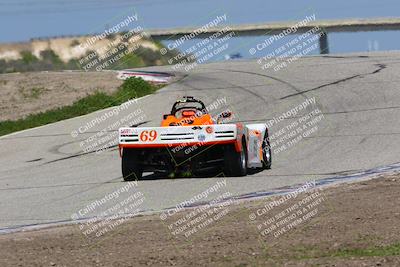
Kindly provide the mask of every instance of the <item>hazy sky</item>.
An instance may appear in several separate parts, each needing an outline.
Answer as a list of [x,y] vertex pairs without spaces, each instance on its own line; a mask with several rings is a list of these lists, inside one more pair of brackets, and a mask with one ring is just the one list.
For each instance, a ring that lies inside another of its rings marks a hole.
[[[0,42],[26,41],[32,38],[99,33],[121,21],[128,14],[136,13],[139,17],[138,24],[144,28],[165,28],[202,25],[217,15],[227,14],[227,24],[253,23],[277,21],[295,21],[302,20],[307,15],[315,14],[317,19],[400,17],[400,0],[337,0],[333,1],[313,0],[284,0],[276,1],[254,0],[243,1],[233,0],[117,0],[110,1],[104,0],[0,0]],[[400,31],[393,32],[334,33],[328,35],[329,44],[331,53],[335,53],[376,50],[400,50]],[[248,51],[255,44],[262,41],[265,36],[258,37],[233,38],[226,53],[239,53],[246,58],[263,56],[259,54],[251,56]],[[191,46],[195,40],[186,42],[180,49],[185,49]],[[223,60],[224,55],[212,60]]]
[[393,17],[400,16],[400,1],[396,0],[338,0],[332,1],[310,0],[284,0],[276,1],[250,0],[246,1],[230,0],[135,0],[115,0],[111,1],[103,0],[0,0],[0,42],[23,41],[31,38],[75,34],[84,34],[102,31],[108,25],[112,24],[113,18],[117,18],[131,10],[136,10],[141,19],[141,24],[148,28],[162,28],[199,25],[208,19],[211,13],[226,13],[228,17],[228,22],[233,24],[244,23],[276,21],[295,20],[302,17],[306,14],[315,13],[318,19],[348,18]]

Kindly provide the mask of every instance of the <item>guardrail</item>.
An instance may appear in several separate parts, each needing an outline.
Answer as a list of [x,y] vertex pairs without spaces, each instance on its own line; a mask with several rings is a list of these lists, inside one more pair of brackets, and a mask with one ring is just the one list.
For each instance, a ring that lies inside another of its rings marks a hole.
[[[322,35],[319,40],[321,54],[325,54],[329,53],[328,37],[328,33],[339,32],[354,32],[377,31],[400,30],[400,18],[382,18],[378,19],[349,19],[331,20],[311,21],[305,26],[300,26],[295,34],[306,32],[311,29],[319,26],[326,34]],[[251,36],[274,35],[279,33],[293,26],[297,22],[278,22],[276,23],[248,24],[234,25],[225,25],[209,28],[204,32],[197,35],[196,38],[206,38],[215,33],[221,31],[224,27],[229,26],[232,31],[234,31],[236,36]],[[148,30],[145,31],[154,39],[162,41],[163,40],[175,40],[191,33],[198,28],[192,27],[190,28],[160,29]]]

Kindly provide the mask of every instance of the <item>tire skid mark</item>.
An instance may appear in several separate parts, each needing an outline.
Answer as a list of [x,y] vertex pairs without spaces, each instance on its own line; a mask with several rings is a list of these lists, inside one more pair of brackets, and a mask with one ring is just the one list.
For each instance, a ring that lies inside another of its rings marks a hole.
[[[86,152],[75,154],[68,156],[60,158],[54,160],[48,161],[40,165],[44,165],[56,162],[65,160],[82,156],[90,154],[96,153],[96,151],[88,151],[90,152]],[[117,150],[118,145],[115,145],[107,147],[103,150],[113,151]]]
[[314,91],[327,87],[345,82],[358,78],[364,78],[365,76],[377,74],[378,73],[384,69],[388,67],[384,64],[378,63],[380,64],[373,64],[378,67],[377,69],[372,72],[368,73],[353,75],[352,76],[337,80],[333,82],[328,83],[318,86],[314,88],[299,92],[285,96],[280,98],[281,100],[289,98],[294,96],[301,95],[302,95],[309,92]]
[[293,90],[297,92],[297,93],[301,93],[302,91],[298,88],[292,84],[286,81],[273,76],[259,73],[246,71],[236,70],[232,70],[214,69],[217,70],[228,72],[241,73],[253,75],[264,77],[271,79],[284,84],[291,88]]
[[[380,107],[367,109],[351,110],[344,111],[326,112],[322,112],[319,114],[328,115],[346,114],[362,112],[376,111],[387,110],[396,109],[400,109],[400,106],[390,106],[388,107]],[[260,118],[258,119],[249,119],[237,121],[234,122],[256,122],[270,120],[274,118]],[[293,117],[284,118],[284,120],[293,119],[298,119],[302,117],[303,116],[291,116]]]

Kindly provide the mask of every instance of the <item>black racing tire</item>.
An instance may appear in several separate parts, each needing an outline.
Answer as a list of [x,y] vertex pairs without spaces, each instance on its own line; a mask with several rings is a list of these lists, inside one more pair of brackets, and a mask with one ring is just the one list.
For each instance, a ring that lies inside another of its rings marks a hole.
[[245,176],[247,173],[247,147],[244,139],[242,142],[242,150],[241,152],[237,152],[234,145],[229,145],[225,147],[224,156],[224,171],[227,176]]
[[143,171],[138,163],[138,153],[136,150],[132,149],[123,149],[122,154],[122,174],[124,181],[129,181],[140,180],[142,177]]
[[272,152],[269,140],[268,131],[267,129],[263,140],[262,148],[263,160],[263,168],[266,169],[271,169],[272,163]]

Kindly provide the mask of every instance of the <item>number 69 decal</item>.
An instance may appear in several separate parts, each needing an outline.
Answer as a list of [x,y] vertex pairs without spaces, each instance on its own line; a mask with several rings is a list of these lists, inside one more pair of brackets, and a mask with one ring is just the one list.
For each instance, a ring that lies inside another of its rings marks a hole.
[[147,131],[149,130],[145,130],[140,133],[140,141],[146,142],[147,141],[154,141],[157,137],[157,132],[155,130]]

